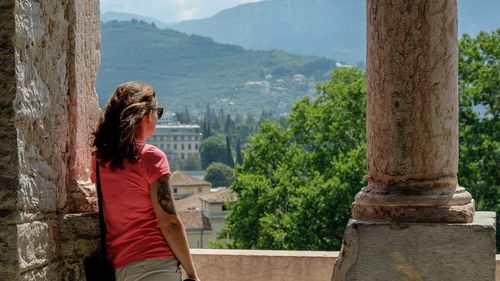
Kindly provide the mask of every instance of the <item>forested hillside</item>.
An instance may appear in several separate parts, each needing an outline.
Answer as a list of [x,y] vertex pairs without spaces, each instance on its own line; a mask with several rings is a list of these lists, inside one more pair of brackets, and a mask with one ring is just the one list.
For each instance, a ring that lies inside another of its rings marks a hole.
[[[160,103],[172,112],[186,109],[193,112],[203,112],[207,104],[217,108],[225,108],[228,112],[251,113],[259,114],[262,110],[271,109],[276,113],[287,112],[295,100],[304,96],[315,94],[315,83],[329,79],[329,74],[335,67],[335,61],[323,58],[295,55],[276,50],[270,51],[250,51],[237,46],[216,43],[210,38],[193,35],[190,36],[170,29],[159,29],[153,24],[149,24],[142,21],[133,20],[124,22],[114,21],[101,24],[101,65],[96,84],[101,106],[104,105],[117,84],[127,80],[142,80],[152,84],[157,90]],[[245,89],[245,82],[250,81],[264,81],[266,78],[267,87],[254,89]],[[302,74],[301,78],[293,80],[294,74]]]

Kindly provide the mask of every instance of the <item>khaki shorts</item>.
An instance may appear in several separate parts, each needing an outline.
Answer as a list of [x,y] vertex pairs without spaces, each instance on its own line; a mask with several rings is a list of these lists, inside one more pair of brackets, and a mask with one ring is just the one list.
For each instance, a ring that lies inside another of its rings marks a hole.
[[181,281],[181,273],[179,269],[179,263],[175,257],[171,257],[169,258],[162,258],[148,259],[132,263],[119,269],[115,273],[116,277],[116,281]]

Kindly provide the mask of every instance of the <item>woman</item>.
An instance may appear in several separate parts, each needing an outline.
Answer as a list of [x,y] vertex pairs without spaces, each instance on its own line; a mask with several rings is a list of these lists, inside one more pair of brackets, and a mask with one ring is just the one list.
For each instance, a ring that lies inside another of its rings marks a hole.
[[157,106],[154,87],[141,82],[127,82],[118,86],[101,115],[97,128],[92,136],[94,174],[96,161],[99,163],[99,167],[104,206],[104,214],[107,231],[106,243],[108,258],[114,263],[117,281],[152,281],[157,280],[168,281],[181,279],[178,267],[179,261],[189,278],[199,281],[189,250],[186,233],[183,225],[175,211],[174,200],[170,184],[170,168],[165,154],[156,147],[145,143],[145,139],[153,135],[158,120],[163,112],[163,108]]

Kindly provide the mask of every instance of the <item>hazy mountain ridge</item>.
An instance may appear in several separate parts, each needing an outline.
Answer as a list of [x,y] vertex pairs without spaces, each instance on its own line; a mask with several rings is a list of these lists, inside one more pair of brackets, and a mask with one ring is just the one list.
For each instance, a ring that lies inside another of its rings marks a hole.
[[100,15],[100,19],[102,23],[104,23],[116,20],[119,21],[129,21],[133,19],[139,20],[140,21],[144,21],[148,23],[153,23],[159,28],[168,28],[178,23],[179,22],[172,22],[166,23],[155,18],[144,16],[139,15],[131,13],[118,12],[108,11],[110,12],[105,12]]
[[222,11],[210,18],[199,20],[181,22],[171,27],[177,30],[188,33],[199,34],[213,38],[217,42],[234,44],[247,48],[265,50],[274,48],[302,54],[323,56],[353,63],[364,59],[365,48],[362,36],[356,36],[364,30],[365,1],[345,1],[336,8],[336,1],[328,0],[314,0],[310,1],[296,0],[272,0],[246,4]]
[[[229,43],[252,49],[266,50],[275,48],[302,54],[323,56],[352,64],[365,60],[366,42],[365,38],[366,30],[366,0],[345,1],[341,0],[269,0],[260,2],[245,4],[222,11],[212,17],[204,19],[181,22],[171,27],[179,31],[211,37],[218,42]],[[459,32],[475,35],[481,30],[490,31],[500,26],[500,17],[498,13],[500,9],[500,1],[496,0],[459,0],[458,4],[459,26]]]
[[[154,25],[134,20],[127,22],[112,21],[101,25],[101,65],[96,84],[100,99],[100,104],[104,105],[117,84],[127,80],[143,80],[152,84],[157,88],[160,102],[170,110],[182,110],[186,107],[193,111],[203,111],[208,103],[215,107],[222,107],[232,112],[252,112],[257,113],[264,109],[273,109],[278,112],[287,112],[295,100],[310,92],[316,82],[329,79],[329,72],[335,68],[335,61],[323,58],[295,55],[276,50],[272,51],[248,51],[238,46],[215,43],[211,38],[194,35],[189,35],[170,29],[158,29]],[[264,81],[268,75],[269,91],[248,93],[244,89],[246,81]],[[293,75],[299,73],[305,75],[304,82],[292,84]],[[279,87],[274,85],[281,79]]]

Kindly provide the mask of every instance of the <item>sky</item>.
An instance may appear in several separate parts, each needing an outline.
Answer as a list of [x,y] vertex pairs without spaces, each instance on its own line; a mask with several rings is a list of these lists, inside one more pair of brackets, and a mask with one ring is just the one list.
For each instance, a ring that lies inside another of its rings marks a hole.
[[100,0],[101,13],[110,11],[131,13],[155,18],[166,23],[195,19],[206,18],[214,15],[221,10],[237,6],[244,3],[257,2],[262,0]]

